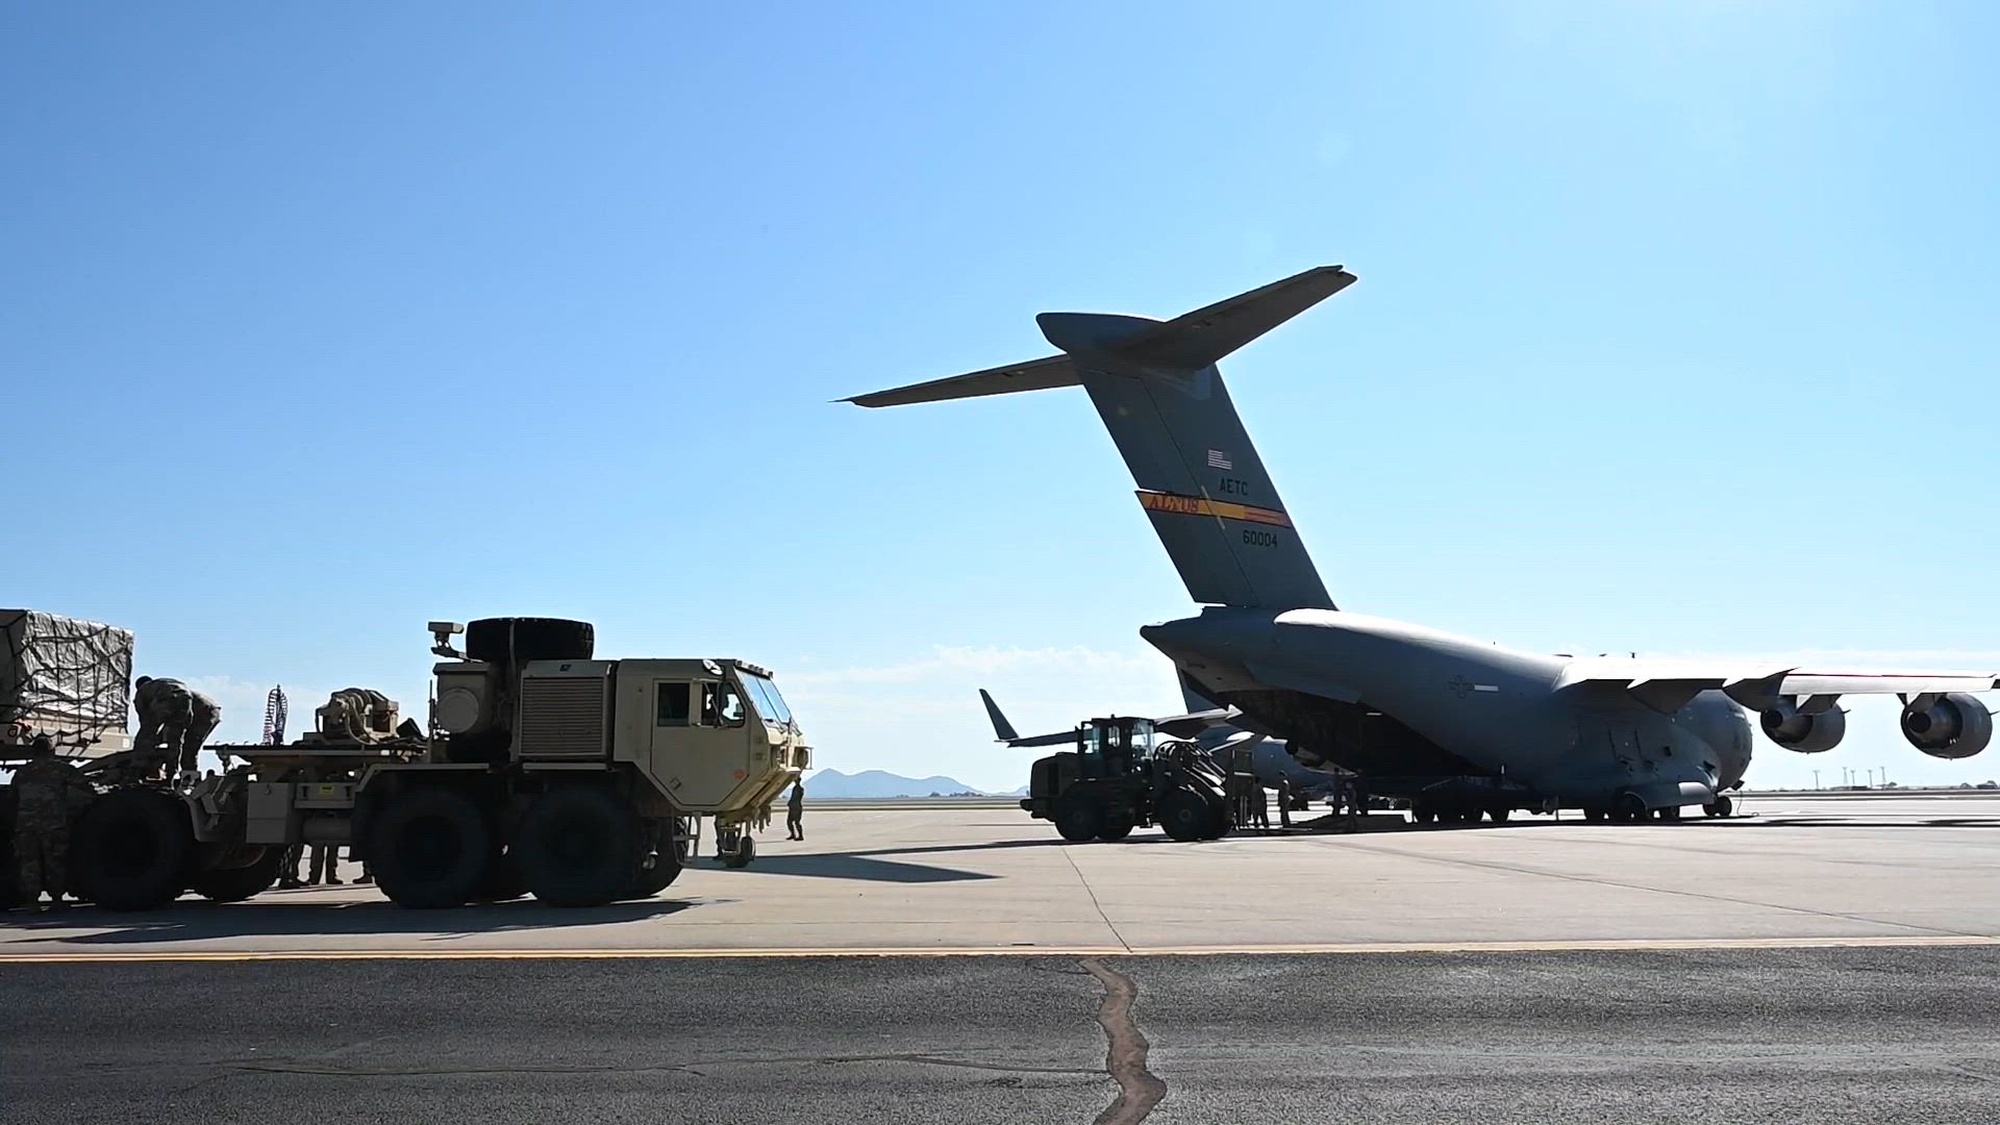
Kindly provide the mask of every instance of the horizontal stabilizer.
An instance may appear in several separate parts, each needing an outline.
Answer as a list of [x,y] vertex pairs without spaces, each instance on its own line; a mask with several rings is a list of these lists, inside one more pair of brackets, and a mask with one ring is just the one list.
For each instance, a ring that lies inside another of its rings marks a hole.
[[1080,380],[1068,355],[1058,355],[853,397],[841,401],[871,408],[994,395],[1078,385]]
[[1118,353],[1139,363],[1190,371],[1206,368],[1355,282],[1358,278],[1337,265],[1318,267],[1183,315],[1136,334],[1118,346]]

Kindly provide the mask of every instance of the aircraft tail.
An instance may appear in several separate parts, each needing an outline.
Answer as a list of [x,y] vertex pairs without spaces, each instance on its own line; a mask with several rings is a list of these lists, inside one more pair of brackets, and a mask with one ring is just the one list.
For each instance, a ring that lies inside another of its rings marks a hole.
[[1215,365],[1221,359],[1357,280],[1339,266],[1319,267],[1167,321],[1109,314],[1043,313],[1036,322],[1062,354],[844,400],[869,408],[1083,384],[1138,485],[1138,498],[1196,603],[1276,609],[1335,608],[1251,442]]

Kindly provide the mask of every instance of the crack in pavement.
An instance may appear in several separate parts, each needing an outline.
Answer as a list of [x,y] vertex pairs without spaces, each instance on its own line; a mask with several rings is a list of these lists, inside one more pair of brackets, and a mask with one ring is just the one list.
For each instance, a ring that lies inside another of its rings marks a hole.
[[1127,953],[1131,952],[1131,947],[1105,912],[1088,880],[1084,875],[1071,854],[1069,848],[1065,846],[1061,850],[1063,856],[1069,864],[1102,920],[1114,938]]
[[1106,990],[1097,1018],[1107,1037],[1106,1071],[1119,1087],[1119,1095],[1095,1120],[1095,1125],[1138,1125],[1167,1094],[1166,1084],[1146,1067],[1150,1043],[1137,1026],[1131,1013],[1138,989],[1133,979],[1092,959],[1080,962]]

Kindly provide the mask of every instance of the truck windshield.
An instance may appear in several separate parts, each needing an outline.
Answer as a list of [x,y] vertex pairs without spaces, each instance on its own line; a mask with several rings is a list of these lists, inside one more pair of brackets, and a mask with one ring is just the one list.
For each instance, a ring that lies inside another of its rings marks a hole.
[[789,724],[792,717],[774,682],[767,678],[743,672],[739,667],[738,672],[756,711],[765,718]]

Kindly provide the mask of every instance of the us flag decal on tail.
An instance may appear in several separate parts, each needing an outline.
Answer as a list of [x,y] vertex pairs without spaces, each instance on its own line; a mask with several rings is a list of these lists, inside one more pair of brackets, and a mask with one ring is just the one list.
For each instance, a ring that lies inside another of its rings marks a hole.
[[1226,452],[1210,449],[1207,453],[1207,463],[1208,467],[1221,470],[1233,470],[1233,463]]

